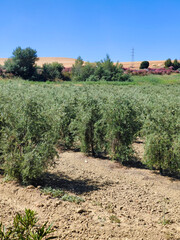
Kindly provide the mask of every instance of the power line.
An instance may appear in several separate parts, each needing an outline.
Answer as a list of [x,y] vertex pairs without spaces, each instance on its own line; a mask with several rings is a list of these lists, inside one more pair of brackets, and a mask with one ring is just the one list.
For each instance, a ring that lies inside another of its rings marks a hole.
[[134,66],[134,48],[132,48],[131,55],[131,68],[135,67]]

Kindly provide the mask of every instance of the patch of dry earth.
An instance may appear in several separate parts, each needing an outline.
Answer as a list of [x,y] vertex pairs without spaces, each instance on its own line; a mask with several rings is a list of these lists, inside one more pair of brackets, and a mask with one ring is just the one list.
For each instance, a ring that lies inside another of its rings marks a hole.
[[[35,210],[38,214],[40,222],[44,223],[47,220],[54,225],[58,239],[75,240],[89,240],[87,239],[114,240],[149,240],[180,239],[180,182],[177,180],[172,181],[171,178],[161,176],[156,173],[149,170],[124,167],[115,162],[86,156],[82,153],[78,152],[66,151],[68,152],[61,152],[55,168],[48,171],[46,183],[53,187],[58,187],[72,194],[81,196],[86,201],[79,204],[62,201],[43,194],[38,187],[36,188],[32,186],[24,187],[15,182],[3,182],[2,177],[0,180],[0,220],[6,225],[10,224],[15,213],[24,211],[25,207]],[[161,223],[163,218],[170,223],[165,225]]]

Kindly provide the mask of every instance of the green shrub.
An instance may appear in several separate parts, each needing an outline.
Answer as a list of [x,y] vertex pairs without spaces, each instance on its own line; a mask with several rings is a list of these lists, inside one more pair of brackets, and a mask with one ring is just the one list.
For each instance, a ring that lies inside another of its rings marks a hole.
[[75,81],[130,81],[130,77],[128,74],[124,74],[124,72],[121,65],[119,63],[115,64],[111,61],[110,57],[107,55],[105,59],[93,64],[89,63],[85,63],[81,60],[83,59],[77,59],[75,63],[72,68],[72,79]]
[[74,65],[72,67],[72,71],[71,69],[72,73],[72,80],[77,81],[79,81],[79,78],[81,75],[84,62],[82,58],[79,56],[76,60]]
[[87,81],[89,78],[90,77],[94,74],[95,69],[95,65],[88,62],[84,64],[82,60],[77,59],[75,63],[72,68],[72,80],[75,81]]
[[180,115],[179,106],[174,105],[165,105],[165,104],[161,106],[157,106],[153,113],[152,111],[147,118],[144,125],[146,138],[145,153],[145,160],[148,166],[153,167],[160,170],[161,173],[165,172],[170,174],[174,173],[178,173],[180,169],[180,121],[179,117]]
[[180,138],[178,139],[174,138],[172,142],[172,140],[168,135],[164,134],[160,133],[162,134],[153,134],[148,136],[146,142],[145,154],[145,158],[146,162],[149,167],[159,169],[161,173],[171,173],[169,174],[179,173],[180,167]]
[[72,79],[72,73],[70,72],[63,71],[62,74],[62,79],[65,81],[71,81]]
[[136,135],[136,134],[140,129],[141,124],[136,111],[130,101],[127,100],[122,98],[118,99],[119,98],[115,99],[113,103],[110,103],[110,105],[108,109],[106,114],[107,124],[106,135],[108,148],[108,152],[113,159],[116,159],[121,162],[126,162],[124,161],[130,160],[131,157],[133,152],[131,146]]
[[141,61],[140,68],[141,69],[147,69],[149,66],[149,62],[147,61],[143,61],[142,63]]
[[130,76],[128,74],[124,74],[124,72],[122,68],[122,65],[118,63],[116,64],[113,63],[110,58],[108,54],[105,59],[100,61],[101,62],[97,62],[96,65],[95,73],[94,74],[96,78],[100,81],[128,81],[130,80]]
[[25,213],[24,215],[17,213],[14,219],[12,227],[5,228],[2,224],[1,222],[0,225],[0,239],[3,240],[39,240],[44,239],[48,240],[49,239],[54,239],[58,237],[52,236],[47,237],[53,232],[52,228],[51,230],[52,226],[47,226],[47,222],[43,225],[42,226],[38,224],[38,219],[36,216],[37,214],[33,211],[29,209],[25,209]]
[[5,121],[1,113],[0,114],[0,169],[1,167],[2,162],[3,164],[2,158],[3,150],[1,142],[2,141],[3,129],[5,126]]
[[13,75],[21,77],[24,79],[31,79],[31,77],[35,74],[36,70],[35,63],[38,59],[36,50],[29,48],[22,49],[21,47],[17,47],[13,52],[13,54],[12,58],[5,61],[4,65],[7,72],[10,73],[15,74]]
[[[48,165],[53,163],[53,158],[56,153],[55,148],[55,144],[57,141],[57,137],[51,125],[51,120],[48,121],[48,117],[44,114],[42,105],[31,99],[29,99],[20,110],[17,108],[15,112],[10,113],[7,119],[8,124],[5,129],[2,136],[1,141],[2,154],[1,158],[3,161],[3,167],[5,171],[5,174],[7,174],[18,179],[25,184],[27,184],[40,177],[43,172],[47,169]],[[16,114],[20,115],[17,118]]]
[[71,124],[76,117],[77,113],[76,109],[77,105],[77,100],[75,96],[75,98],[71,97],[72,98],[68,99],[61,104],[58,113],[58,120],[57,118],[58,123],[59,135],[59,140],[60,144],[64,145],[65,147],[70,148],[73,146],[75,135],[71,128]]
[[173,66],[174,70],[178,70],[180,68],[180,64],[176,58],[173,63]]
[[173,64],[170,58],[168,58],[165,62],[164,64],[166,68],[173,66]]
[[88,95],[83,98],[79,100],[78,106],[76,110],[78,114],[77,114],[75,119],[72,124],[73,129],[77,138],[76,140],[80,142],[81,151],[85,152],[86,153],[90,153],[91,151],[92,155],[97,155],[99,151],[102,151],[103,146],[104,142],[103,140],[104,134],[102,120],[102,114],[99,102],[95,99]]
[[54,81],[59,80],[61,79],[62,81],[63,77],[62,70],[64,69],[63,65],[57,62],[52,62],[54,63],[49,63],[43,64],[42,75],[44,80],[47,81]]

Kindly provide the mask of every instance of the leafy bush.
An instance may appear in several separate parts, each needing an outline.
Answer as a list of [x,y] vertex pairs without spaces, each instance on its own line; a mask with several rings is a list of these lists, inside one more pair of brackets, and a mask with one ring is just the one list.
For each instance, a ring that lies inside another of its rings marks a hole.
[[67,71],[62,71],[62,79],[65,81],[71,81],[72,77],[72,73]]
[[79,56],[76,60],[74,65],[72,67],[72,71],[71,69],[72,73],[72,80],[77,81],[79,81],[79,79],[78,79],[81,75],[84,62],[82,58]]
[[62,103],[59,109],[58,116],[58,120],[57,118],[58,123],[59,135],[59,142],[65,146],[65,147],[70,148],[73,146],[75,135],[73,131],[72,132],[71,124],[76,117],[77,113],[76,109],[77,105],[77,100],[75,96],[75,98],[71,97],[71,99],[68,99]]
[[140,121],[137,114],[138,113],[133,107],[132,103],[129,101],[125,99],[122,98],[118,99],[119,98],[115,99],[113,103],[111,103],[106,113],[107,124],[106,135],[107,140],[108,152],[113,159],[117,159],[118,161],[123,162],[130,160],[132,156],[132,151],[131,144],[132,144],[137,132],[140,130],[140,125],[141,127]]
[[[41,176],[45,169],[47,169],[48,165],[53,163],[53,158],[56,153],[55,148],[56,138],[56,134],[53,130],[48,117],[44,114],[42,105],[31,99],[28,99],[22,107],[22,109],[16,109],[15,112],[10,112],[7,117],[7,122],[0,140],[2,152],[1,157],[5,174],[7,174],[18,179],[25,184],[29,183]],[[17,118],[17,111],[19,116]]]
[[166,68],[168,68],[172,66],[173,66],[173,64],[170,58],[168,58],[165,62],[164,64]]
[[36,70],[35,63],[38,59],[36,50],[29,48],[22,49],[21,47],[17,47],[13,52],[13,54],[12,58],[5,61],[4,65],[7,72],[10,73],[15,74],[13,75],[21,77],[24,79],[31,79],[31,77],[35,74]]
[[149,66],[149,62],[147,61],[143,61],[142,63],[141,61],[140,68],[141,69],[147,69]]
[[44,225],[40,226],[37,224],[38,220],[39,219],[35,216],[38,215],[33,211],[29,209],[25,209],[25,213],[24,215],[17,213],[17,214],[14,218],[13,224],[12,227],[6,228],[0,222],[0,239],[3,240],[20,240],[18,239],[25,240],[39,240],[44,239],[48,240],[49,239],[54,239],[58,237],[52,236],[47,237],[53,232],[52,228],[51,230],[52,226],[47,226],[47,221]]
[[176,70],[180,68],[180,64],[176,58],[173,63],[173,67],[175,71]]
[[89,62],[85,63],[81,68],[78,68],[78,71],[74,72],[76,73],[72,72],[72,76],[73,76],[72,80],[77,81],[88,81],[90,77],[94,74],[95,68],[94,64],[88,63]]
[[44,80],[47,81],[54,81],[58,80],[63,79],[63,76],[62,71],[64,68],[65,67],[61,64],[57,62],[52,62],[54,63],[49,63],[43,64],[42,75]]
[[172,139],[166,133],[160,134],[155,133],[155,134],[150,135],[147,137],[145,158],[147,165],[152,168],[153,167],[160,170],[161,173],[172,173],[170,174],[178,173],[180,168],[180,139],[176,138]]
[[92,155],[97,155],[99,151],[102,151],[103,143],[104,143],[103,139],[104,133],[102,125],[102,114],[101,110],[100,105],[97,100],[87,95],[88,96],[84,96],[84,98],[80,99],[78,106],[76,110],[78,113],[75,119],[72,124],[73,129],[75,133],[77,139],[80,143],[81,151],[85,152],[86,153],[90,153],[91,151]]
[[118,63],[115,65],[114,64],[111,60],[108,54],[105,59],[100,61],[96,63],[96,67],[94,75],[95,75],[96,79],[98,79],[98,81],[130,81],[130,76],[128,74],[124,74],[124,72],[122,67],[123,66]]
[[105,59],[98,62],[94,64],[88,63],[83,64],[85,63],[81,60],[83,59],[77,59],[75,63],[72,68],[72,79],[75,81],[130,81],[130,77],[128,74],[124,74],[124,72],[121,65],[118,63],[115,65],[111,60],[109,56],[107,55]]
[[154,167],[162,172],[171,173],[178,173],[180,169],[180,128],[179,115],[180,113],[179,108],[180,106],[170,106],[169,103],[167,107],[166,105],[160,107],[156,107],[156,110],[149,115],[144,125],[145,132],[146,138],[145,155],[145,159],[148,166]]

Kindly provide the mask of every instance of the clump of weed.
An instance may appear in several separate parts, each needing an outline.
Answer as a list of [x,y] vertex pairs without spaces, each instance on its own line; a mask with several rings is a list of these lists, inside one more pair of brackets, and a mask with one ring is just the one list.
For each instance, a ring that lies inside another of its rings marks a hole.
[[121,222],[119,218],[117,216],[113,215],[112,214],[109,218],[112,223],[114,222],[119,224]]
[[13,224],[10,228],[5,228],[1,222],[0,225],[0,239],[3,240],[21,239],[38,240],[46,239],[47,240],[57,238],[54,236],[47,236],[53,232],[55,232],[51,229],[53,225],[47,226],[47,222],[43,225],[41,226],[37,225],[38,219],[36,216],[37,214],[33,211],[29,209],[25,209],[25,214],[21,214],[17,213],[17,214],[14,218]]
[[49,195],[56,198],[60,198],[61,200],[70,202],[74,202],[78,204],[81,202],[84,202],[84,199],[80,197],[72,195],[70,195],[64,192],[63,190],[50,187],[46,187],[41,190],[45,195]]
[[63,195],[61,199],[64,201],[74,202],[78,204],[81,202],[84,202],[84,199],[80,197],[67,194],[64,194],[64,197]]
[[164,225],[164,226],[172,223],[172,221],[166,217],[167,209],[167,204],[169,204],[169,199],[168,198],[164,198],[163,203],[163,214],[159,222],[160,224]]
[[55,189],[51,187],[46,187],[41,190],[45,195],[49,195],[56,198],[60,198],[65,194],[63,190],[59,189]]
[[108,203],[106,207],[105,206],[105,210],[106,208],[109,213],[114,213],[114,207],[112,203]]

